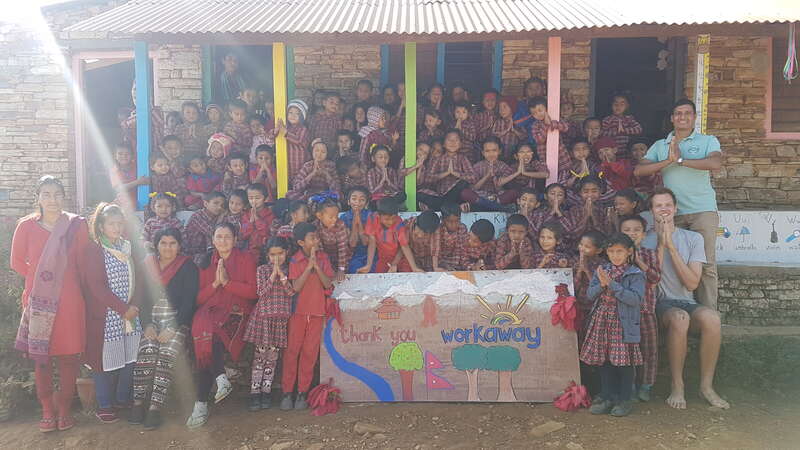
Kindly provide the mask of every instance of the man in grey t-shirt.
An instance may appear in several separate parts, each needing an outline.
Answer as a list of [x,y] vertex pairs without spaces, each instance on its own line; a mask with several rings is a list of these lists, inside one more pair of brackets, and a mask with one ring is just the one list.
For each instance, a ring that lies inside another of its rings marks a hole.
[[650,205],[654,220],[654,230],[649,232],[642,243],[643,247],[657,250],[661,262],[661,279],[658,286],[656,310],[662,330],[667,333],[667,345],[671,374],[671,393],[666,402],[672,407],[678,409],[686,409],[683,372],[687,350],[687,332],[700,333],[700,394],[713,406],[727,409],[730,405],[717,394],[712,385],[721,342],[721,324],[719,315],[715,310],[697,303],[692,293],[701,281],[702,266],[706,261],[703,236],[698,233],[676,227],[674,222],[676,203],[674,192],[666,188],[657,188],[650,198]]

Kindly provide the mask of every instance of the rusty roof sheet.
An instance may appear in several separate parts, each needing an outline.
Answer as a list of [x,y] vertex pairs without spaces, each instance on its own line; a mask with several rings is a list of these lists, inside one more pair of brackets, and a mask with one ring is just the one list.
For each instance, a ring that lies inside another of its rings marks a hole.
[[[644,24],[676,24],[786,22],[800,19],[800,2],[793,0],[763,0],[757,5],[735,5],[742,2],[698,2],[694,0],[671,0],[671,8],[656,7],[642,0],[467,0],[133,0],[128,3],[67,28],[71,32],[106,32],[128,34],[156,34],[234,33],[299,34],[361,33],[392,35],[431,35],[505,33],[613,27]],[[673,6],[682,2],[687,5],[683,8]]]

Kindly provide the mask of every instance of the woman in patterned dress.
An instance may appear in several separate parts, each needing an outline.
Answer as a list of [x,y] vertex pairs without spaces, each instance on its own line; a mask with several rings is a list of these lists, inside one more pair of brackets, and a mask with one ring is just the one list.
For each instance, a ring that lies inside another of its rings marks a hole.
[[155,254],[148,257],[147,264],[149,278],[148,283],[152,288],[148,297],[152,301],[142,307],[140,319],[144,325],[144,334],[139,347],[136,365],[133,372],[134,405],[128,421],[133,424],[143,424],[146,430],[157,429],[162,423],[160,411],[168,398],[176,363],[185,350],[185,341],[190,328],[199,286],[199,269],[189,257],[181,254],[182,240],[180,231],[174,227],[158,231],[154,238]]
[[[119,421],[114,408],[130,407],[133,371],[142,331],[138,317],[127,320],[116,311],[102,304],[90,304],[87,308],[87,360],[92,369],[92,374],[95,384],[95,393],[98,406],[96,416],[102,423],[112,423]],[[93,240],[101,246],[108,288],[119,300],[127,305],[138,306],[139,292],[135,289],[136,281],[134,264],[131,254],[131,243],[122,237],[125,227],[125,216],[123,210],[116,204],[100,203],[91,218],[91,232]]]
[[590,409],[592,414],[609,414],[619,417],[629,415],[632,409],[631,395],[634,378],[634,366],[641,365],[643,361],[639,346],[640,339],[640,307],[645,291],[645,276],[637,266],[631,263],[634,252],[634,242],[626,235],[618,233],[607,239],[605,249],[610,263],[597,268],[587,291],[587,297],[595,303],[580,354],[580,360],[589,365],[600,366],[601,393]]

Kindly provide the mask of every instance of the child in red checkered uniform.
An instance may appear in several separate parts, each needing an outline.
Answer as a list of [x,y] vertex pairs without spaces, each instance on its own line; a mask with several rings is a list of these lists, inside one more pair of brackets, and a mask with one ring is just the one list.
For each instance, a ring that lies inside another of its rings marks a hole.
[[587,331],[587,335],[580,352],[580,360],[586,364],[600,367],[601,393],[589,409],[592,414],[610,414],[617,417],[626,416],[632,411],[631,392],[634,379],[634,366],[642,365],[642,355],[639,347],[640,337],[640,308],[645,292],[645,274],[633,263],[635,245],[627,235],[616,233],[606,240],[605,251],[610,263],[597,268],[587,291],[587,297],[595,303]]

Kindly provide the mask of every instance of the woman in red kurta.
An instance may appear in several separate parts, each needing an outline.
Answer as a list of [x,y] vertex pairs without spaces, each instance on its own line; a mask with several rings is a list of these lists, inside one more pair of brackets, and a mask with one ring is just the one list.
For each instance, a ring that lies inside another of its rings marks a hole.
[[244,345],[242,338],[249,314],[257,298],[256,261],[249,253],[236,248],[236,231],[234,226],[228,223],[221,223],[215,227],[212,240],[214,248],[200,266],[199,289],[197,300],[198,308],[192,323],[192,330],[198,374],[197,399],[187,425],[191,429],[198,428],[206,423],[208,418],[207,400],[215,380],[217,387],[215,402],[220,402],[232,392],[232,386],[224,371],[224,350],[230,352],[232,359],[237,360]]
[[[65,190],[60,181],[50,175],[40,178],[37,188],[39,211],[20,220],[13,236],[10,267],[25,278],[25,288],[22,299],[23,313],[15,347],[35,362],[35,373],[37,396],[42,406],[42,417],[38,428],[43,432],[68,429],[75,425],[69,411],[80,363],[79,355],[86,350],[86,302],[102,302],[127,319],[133,319],[139,311],[122,303],[108,289],[102,253],[99,247],[90,241],[85,218],[62,211]],[[54,396],[52,360],[57,362],[60,389]]]

